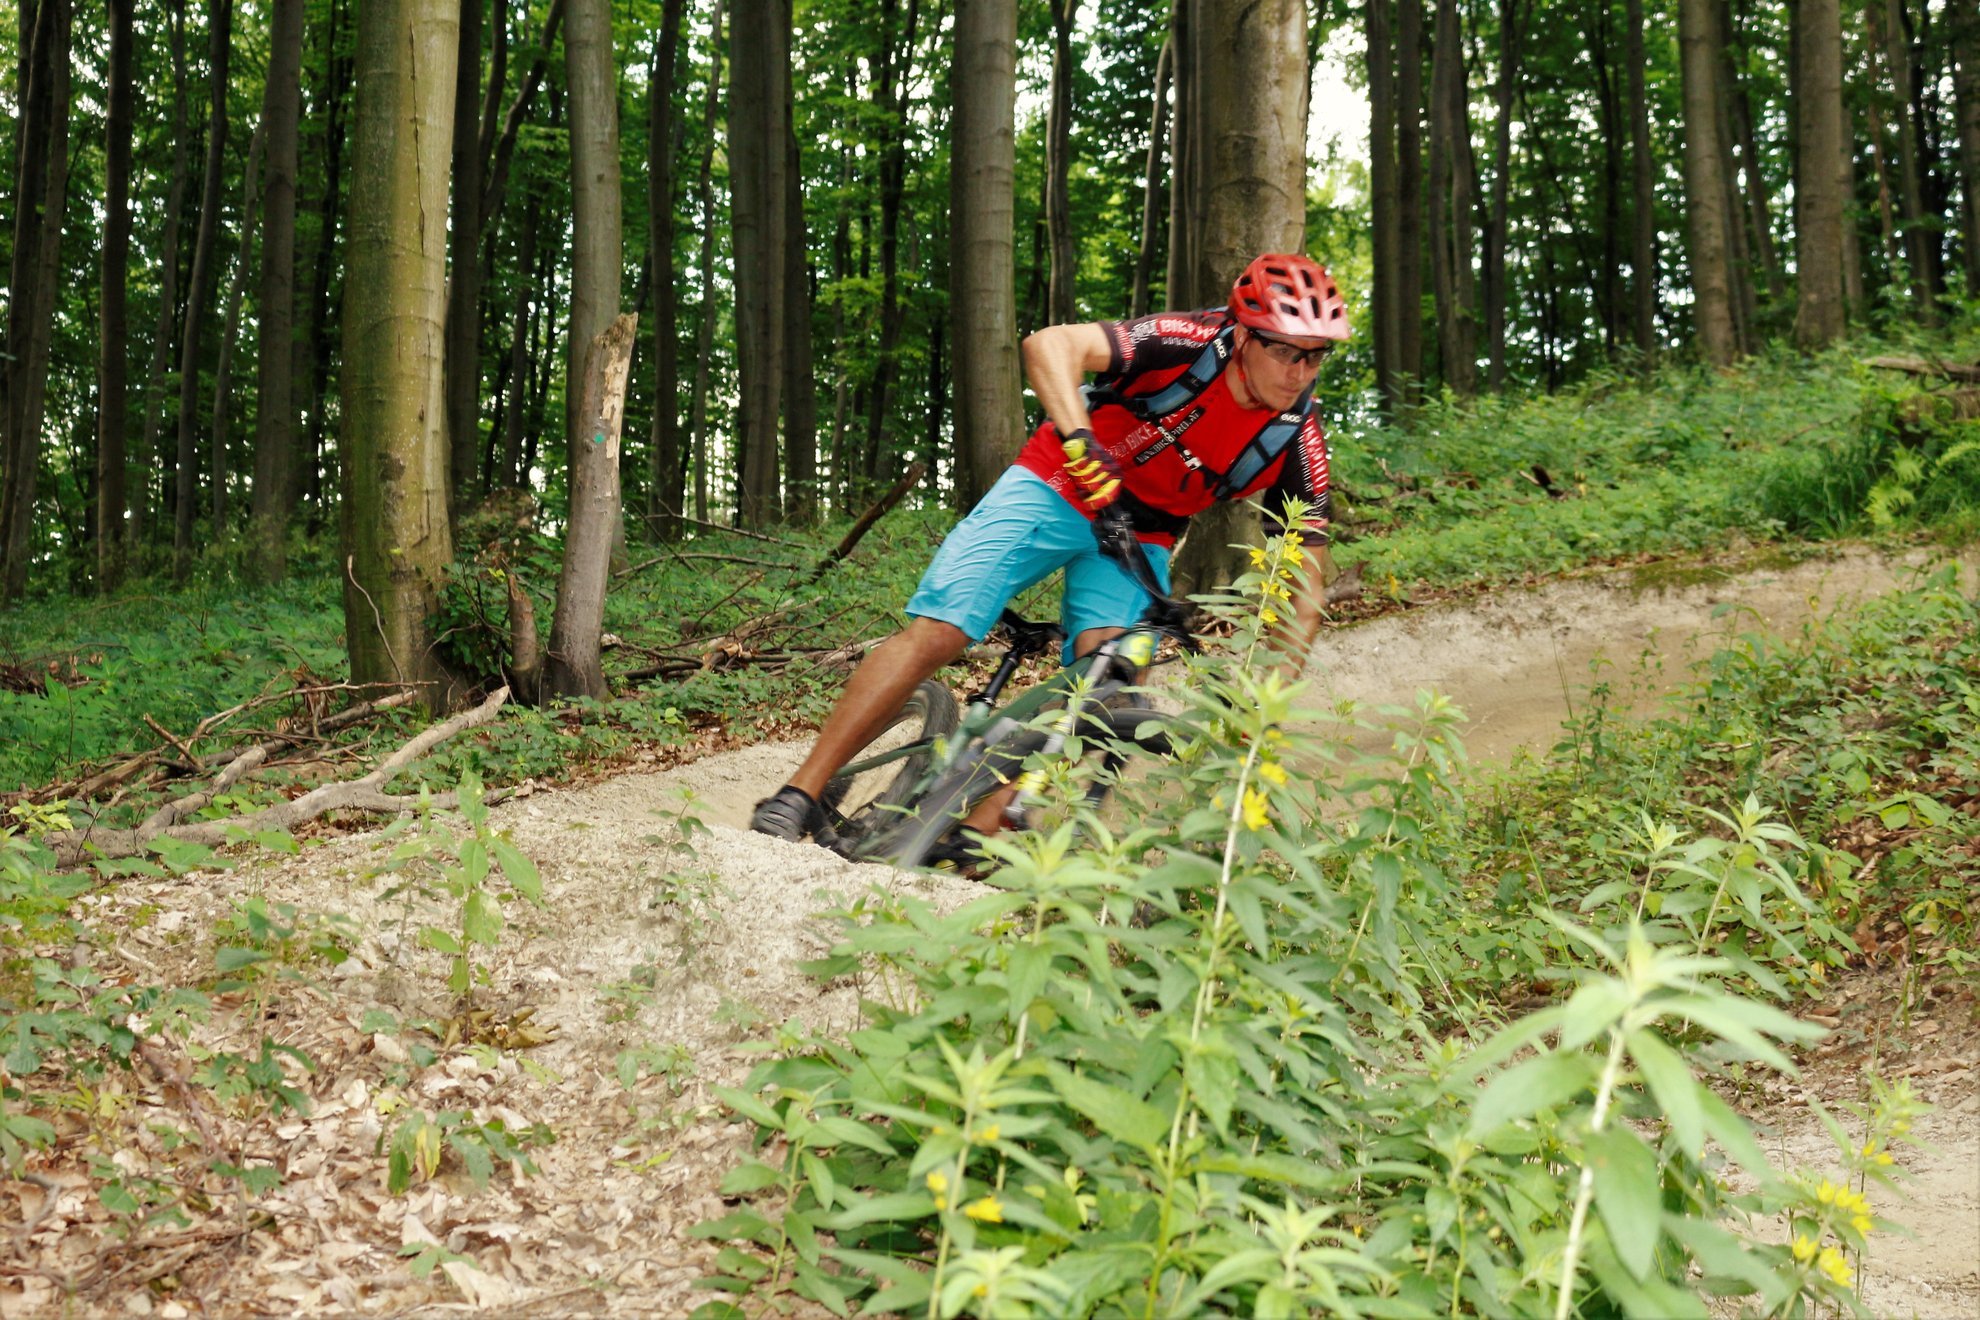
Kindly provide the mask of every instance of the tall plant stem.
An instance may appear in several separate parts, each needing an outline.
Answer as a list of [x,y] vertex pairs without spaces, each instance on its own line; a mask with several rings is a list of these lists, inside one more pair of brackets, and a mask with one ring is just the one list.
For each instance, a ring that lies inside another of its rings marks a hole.
[[[1572,1307],[1573,1288],[1593,1186],[1593,1168],[1584,1162],[1580,1175],[1565,1251],[1554,1320],[1566,1320]],[[1625,1037],[1621,1027],[1612,1027],[1610,1051],[1599,1086],[1591,1123],[1592,1132],[1602,1130],[1616,1083],[1621,1071]]]

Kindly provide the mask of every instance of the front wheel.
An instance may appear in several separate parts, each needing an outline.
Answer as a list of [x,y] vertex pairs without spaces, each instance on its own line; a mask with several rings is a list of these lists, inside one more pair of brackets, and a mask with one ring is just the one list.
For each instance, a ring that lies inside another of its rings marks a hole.
[[[917,685],[894,718],[848,762],[848,767],[829,781],[820,800],[842,847],[855,846],[866,834],[894,819],[920,786],[933,757],[933,741],[956,730],[960,715],[953,695],[941,684],[929,679]],[[889,753],[902,753],[865,770],[859,766]]]

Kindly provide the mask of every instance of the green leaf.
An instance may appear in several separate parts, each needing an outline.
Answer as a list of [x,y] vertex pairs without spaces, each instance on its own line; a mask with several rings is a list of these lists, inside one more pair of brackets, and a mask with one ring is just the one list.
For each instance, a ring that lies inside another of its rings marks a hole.
[[815,1121],[814,1130],[818,1135],[813,1145],[857,1145],[883,1156],[893,1156],[893,1148],[886,1138],[884,1130],[873,1125],[842,1116],[826,1116]]
[[1630,1005],[1630,991],[1620,982],[1610,977],[1599,977],[1585,983],[1575,991],[1564,1008],[1560,1050],[1567,1051],[1576,1049],[1601,1035],[1619,1020]]
[[477,1187],[485,1188],[490,1182],[493,1172],[493,1160],[489,1146],[478,1133],[466,1133],[458,1131],[448,1134],[448,1143],[461,1157],[469,1175]]
[[527,900],[540,906],[542,902],[542,882],[536,864],[506,839],[490,838],[489,848],[511,886]]
[[222,973],[230,973],[266,961],[269,955],[261,950],[236,946],[224,946],[216,950],[215,963],[217,970]]
[[1595,1201],[1619,1259],[1639,1281],[1650,1270],[1659,1234],[1661,1189],[1656,1155],[1632,1131],[1617,1125],[1590,1132],[1584,1142],[1584,1157],[1592,1173]]
[[764,1162],[752,1160],[735,1167],[724,1176],[718,1188],[718,1193],[725,1197],[741,1196],[775,1185],[782,1177],[781,1170]]
[[1571,1100],[1590,1085],[1594,1077],[1594,1062],[1582,1053],[1555,1051],[1530,1059],[1495,1077],[1473,1105],[1467,1131],[1473,1140],[1481,1139],[1504,1127]]
[[1704,1121],[1699,1096],[1703,1084],[1696,1079],[1680,1055],[1649,1029],[1638,1029],[1627,1033],[1626,1041],[1630,1056],[1637,1065],[1659,1109],[1675,1133],[1684,1152],[1695,1159],[1702,1154],[1705,1137]]
[[1027,943],[1016,946],[1009,953],[1007,979],[1009,996],[1007,1018],[1013,1026],[1017,1024],[1045,986],[1053,956],[1043,946]]
[[1062,1066],[1054,1065],[1050,1073],[1051,1083],[1060,1096],[1091,1121],[1106,1135],[1148,1152],[1156,1151],[1167,1139],[1171,1119],[1152,1105],[1118,1088],[1074,1073]]
[[920,1220],[936,1212],[933,1197],[925,1192],[899,1192],[867,1197],[854,1197],[845,1209],[834,1215],[819,1217],[819,1227],[835,1230],[854,1228],[875,1222]]
[[426,927],[421,930],[420,941],[424,946],[449,955],[458,955],[461,951],[461,944],[451,933],[437,927]]
[[462,913],[462,932],[468,942],[486,947],[497,945],[505,921],[498,900],[485,890],[475,889],[467,896]]
[[1191,1055],[1185,1064],[1185,1076],[1192,1093],[1221,1136],[1228,1136],[1230,1118],[1236,1095],[1239,1077],[1236,1059],[1226,1051],[1205,1049]]
[[759,1097],[730,1087],[717,1086],[712,1088],[713,1093],[726,1105],[740,1115],[764,1127],[777,1131],[783,1130],[783,1121],[772,1108]]

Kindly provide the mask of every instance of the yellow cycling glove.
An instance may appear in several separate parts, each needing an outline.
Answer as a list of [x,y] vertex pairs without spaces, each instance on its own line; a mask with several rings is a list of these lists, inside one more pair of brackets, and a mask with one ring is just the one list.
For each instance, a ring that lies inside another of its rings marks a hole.
[[1092,431],[1081,426],[1062,438],[1062,445],[1067,458],[1065,467],[1079,491],[1079,502],[1089,511],[1097,512],[1115,501],[1121,492],[1122,474],[1113,457],[1095,443]]

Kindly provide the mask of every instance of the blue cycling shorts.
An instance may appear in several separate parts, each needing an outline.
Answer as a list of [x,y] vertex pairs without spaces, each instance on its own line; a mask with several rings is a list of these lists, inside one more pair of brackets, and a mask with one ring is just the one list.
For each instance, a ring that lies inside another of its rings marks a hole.
[[[1073,659],[1072,642],[1086,629],[1131,626],[1139,621],[1150,599],[1116,562],[1100,554],[1090,519],[1036,475],[1016,466],[1008,469],[970,514],[947,535],[905,610],[910,615],[949,623],[979,642],[995,627],[1007,602],[1062,567],[1066,576],[1061,621],[1067,637],[1063,659]],[[1169,549],[1143,545],[1158,583],[1168,590]]]

